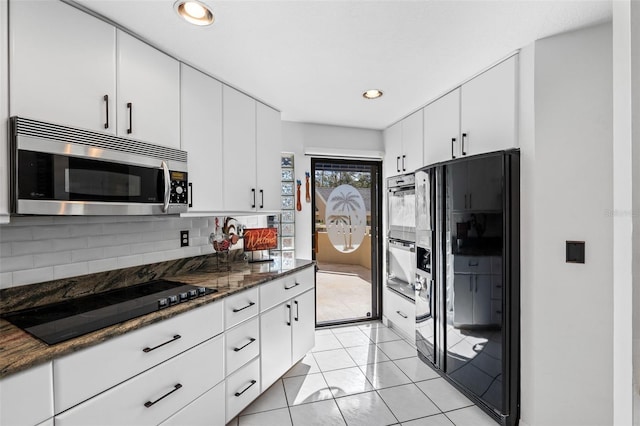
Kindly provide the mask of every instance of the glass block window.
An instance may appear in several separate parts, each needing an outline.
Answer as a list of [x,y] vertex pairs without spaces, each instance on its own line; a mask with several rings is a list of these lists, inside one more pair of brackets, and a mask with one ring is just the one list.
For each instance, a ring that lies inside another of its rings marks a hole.
[[283,153],[281,157],[281,211],[280,215],[268,216],[268,226],[278,228],[278,248],[270,250],[270,257],[273,261],[273,264],[276,268],[289,269],[293,268],[295,261],[294,239],[295,235],[295,190],[294,155],[289,153]]

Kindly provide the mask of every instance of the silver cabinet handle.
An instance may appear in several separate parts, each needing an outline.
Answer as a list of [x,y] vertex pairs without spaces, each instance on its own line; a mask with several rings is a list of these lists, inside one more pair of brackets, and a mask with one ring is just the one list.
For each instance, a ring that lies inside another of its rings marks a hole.
[[396,311],[397,314],[406,319],[408,318],[408,316],[400,311]]
[[165,188],[164,197],[163,212],[167,213],[169,206],[171,191],[171,183],[168,165],[166,161],[162,161],[161,166],[163,170],[164,176],[164,180]]

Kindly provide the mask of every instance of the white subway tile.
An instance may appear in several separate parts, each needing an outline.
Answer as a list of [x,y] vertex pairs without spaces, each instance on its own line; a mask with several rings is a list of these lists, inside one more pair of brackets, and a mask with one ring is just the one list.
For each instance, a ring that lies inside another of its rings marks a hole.
[[53,245],[54,250],[71,250],[87,248],[88,246],[88,237],[77,237],[75,238],[69,238],[54,240]]
[[89,261],[88,264],[89,273],[95,273],[108,271],[118,269],[118,264],[116,258],[109,259],[104,259]]
[[183,249],[183,255],[179,257],[189,257],[196,256],[200,254],[200,247],[186,247],[184,248]]
[[16,227],[8,226],[2,226],[0,229],[0,242],[8,242],[31,241],[33,238],[32,227],[24,227],[20,226]]
[[54,279],[53,267],[50,266],[41,268],[24,270],[18,271],[13,272],[13,286],[24,285],[43,282],[50,281]]
[[34,262],[34,267],[39,268],[39,267],[60,265],[63,264],[71,263],[71,251],[58,251],[54,252],[41,254],[37,254],[33,256]]
[[102,224],[80,224],[75,226],[71,226],[71,237],[92,236],[103,235],[103,229]]
[[208,222],[207,218],[194,218],[190,221],[192,222],[191,227],[194,228],[205,228],[208,226]]
[[123,246],[118,246],[104,247],[104,257],[107,258],[116,258],[122,256],[126,256],[132,253],[129,245],[121,245]]
[[52,218],[54,224],[69,225],[73,225],[84,224],[88,223],[89,216],[56,216]]
[[35,240],[60,239],[67,238],[71,237],[70,229],[69,226],[58,225],[56,226],[40,226],[34,227],[33,231],[33,235]]
[[117,258],[118,268],[123,268],[141,265],[145,264],[145,260],[143,255],[137,254],[138,255],[122,256]]
[[35,241],[28,241],[16,242],[12,243],[12,252],[14,256],[28,254],[48,253],[54,251],[53,244],[53,240],[37,240]]
[[12,217],[12,224],[16,226],[27,226],[25,227],[44,225],[50,225],[54,224],[54,217],[50,216],[25,216],[21,217]]
[[160,252],[165,250],[169,250],[177,248],[181,245],[180,244],[177,238],[176,241],[159,241],[155,242],[143,243],[131,244],[131,254],[140,254],[156,252]]
[[190,237],[198,237],[205,234],[206,233],[206,229],[204,228],[193,228],[189,231],[190,233]]
[[13,273],[11,272],[4,272],[0,273],[0,289],[4,289],[9,288],[13,286]]
[[149,231],[154,227],[150,222],[127,222],[123,223],[103,224],[103,231],[105,235],[121,234],[138,233],[142,232]]
[[34,267],[34,261],[32,255],[26,255],[22,256],[4,257],[0,259],[0,272],[10,272],[22,270],[30,269]]
[[102,235],[98,236],[92,236],[88,237],[88,247],[91,248],[97,247],[116,246],[118,245],[118,239],[116,235]]
[[118,245],[125,244],[137,243],[140,242],[141,238],[141,234],[137,233],[129,233],[125,234],[121,234],[115,235],[116,239],[117,239]]
[[0,243],[0,258],[10,257],[12,254],[12,247],[11,243],[7,242],[8,243]]
[[206,236],[201,237],[194,237],[190,239],[190,245],[195,246],[200,246],[209,245],[208,236]]
[[54,266],[54,279],[59,279],[84,275],[88,274],[88,262],[80,262],[76,263],[66,264]]
[[214,251],[212,245],[208,245],[204,246],[201,246],[200,249],[200,254],[205,255],[212,254]]
[[102,259],[104,258],[104,248],[98,246],[98,248],[75,250],[71,250],[71,263],[81,262],[86,261],[90,261]]
[[159,231],[154,231],[146,232],[141,235],[141,242],[162,241],[174,239],[179,240],[179,233],[173,230],[163,231]]
[[122,221],[122,217],[118,216],[87,216],[87,223],[97,223],[101,224],[112,223],[116,223]]

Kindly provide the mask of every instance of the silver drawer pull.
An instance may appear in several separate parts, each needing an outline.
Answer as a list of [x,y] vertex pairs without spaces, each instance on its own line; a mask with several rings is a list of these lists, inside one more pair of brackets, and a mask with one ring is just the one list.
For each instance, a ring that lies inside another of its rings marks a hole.
[[233,309],[233,313],[236,313],[255,305],[255,302],[250,302],[249,304],[241,308],[235,308]]
[[244,345],[238,348],[239,347],[234,348],[234,352],[238,352],[246,347],[252,343],[257,339],[254,338],[250,338],[250,341],[248,342]]
[[144,407],[149,408],[163,399],[167,397],[178,390],[182,388],[182,385],[179,383],[173,386],[175,387],[170,391],[156,400],[152,402],[153,401],[149,401],[145,402]]
[[408,316],[400,311],[397,311],[396,310],[397,314],[406,319],[408,318]]
[[165,342],[152,348],[147,347],[143,349],[143,352],[147,353],[166,345],[175,341],[181,338],[181,335],[174,335],[172,339]]
[[301,285],[297,282],[293,285],[288,287],[286,286],[285,285],[284,289],[287,290],[291,289],[299,285]]
[[251,380],[250,384],[244,389],[240,392],[236,392],[235,395],[237,397],[241,396],[244,393],[250,388],[254,385],[256,384],[256,380]]

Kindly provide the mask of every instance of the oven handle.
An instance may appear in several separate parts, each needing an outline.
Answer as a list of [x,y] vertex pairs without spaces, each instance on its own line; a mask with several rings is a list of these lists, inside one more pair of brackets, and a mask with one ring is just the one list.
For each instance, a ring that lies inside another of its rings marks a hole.
[[389,239],[389,246],[403,250],[413,252],[415,252],[415,243],[406,242],[398,240]]
[[167,213],[169,206],[171,191],[171,183],[168,166],[167,162],[162,161],[161,166],[163,170],[164,174],[164,186],[165,184],[164,193],[164,199],[163,212]]

